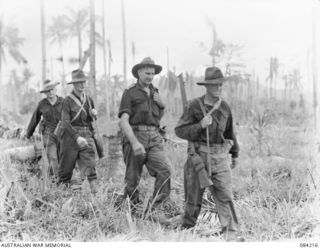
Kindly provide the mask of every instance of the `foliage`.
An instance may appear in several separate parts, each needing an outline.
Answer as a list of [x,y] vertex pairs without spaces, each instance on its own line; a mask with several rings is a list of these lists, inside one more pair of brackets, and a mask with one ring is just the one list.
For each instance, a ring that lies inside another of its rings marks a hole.
[[25,39],[19,36],[19,32],[18,28],[15,27],[10,25],[6,25],[2,19],[0,19],[0,72],[1,70],[1,63],[2,61],[6,61],[6,50],[14,60],[19,63],[21,62],[25,62],[26,60],[19,50],[20,46],[24,43]]
[[251,110],[252,118],[251,124],[249,129],[250,133],[254,136],[256,142],[253,146],[254,149],[254,147],[258,147],[258,151],[260,155],[261,155],[265,154],[270,155],[271,151],[268,132],[275,121],[275,116],[273,112],[271,110],[267,109],[263,109],[261,110]]

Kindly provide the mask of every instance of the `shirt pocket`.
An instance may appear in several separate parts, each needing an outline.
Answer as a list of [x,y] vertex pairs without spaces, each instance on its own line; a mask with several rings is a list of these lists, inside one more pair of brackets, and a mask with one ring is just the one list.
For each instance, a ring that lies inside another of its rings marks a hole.
[[147,101],[146,99],[136,98],[137,99],[133,99],[132,104],[133,104],[133,108],[134,112],[140,112],[140,111],[144,112],[148,111],[148,106]]
[[220,111],[219,123],[218,127],[221,132],[224,132],[226,129],[226,125],[228,120],[229,114],[225,111]]

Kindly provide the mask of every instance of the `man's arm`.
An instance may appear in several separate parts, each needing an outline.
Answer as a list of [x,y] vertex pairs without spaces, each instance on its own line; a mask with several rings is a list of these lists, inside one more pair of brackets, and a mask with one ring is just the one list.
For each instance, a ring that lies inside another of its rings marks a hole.
[[189,141],[195,141],[199,140],[200,133],[201,133],[203,129],[207,127],[204,119],[208,119],[206,118],[205,118],[199,122],[197,121],[195,117],[192,109],[193,107],[192,106],[194,102],[190,102],[184,109],[183,113],[179,120],[177,125],[175,128],[175,132],[177,136],[183,139],[185,139]]
[[129,141],[131,145],[135,155],[141,154],[145,154],[146,153],[144,147],[139,141],[136,137],[129,123],[129,115],[128,113],[124,113],[121,115],[120,122],[120,127],[125,135]]
[[33,134],[41,118],[40,107],[40,103],[39,103],[36,109],[33,114],[28,126],[27,131],[26,137],[29,139]]
[[233,141],[233,145],[231,148],[229,153],[232,155],[232,158],[237,158],[239,153],[240,148],[238,143],[234,132],[233,119],[232,115],[231,110],[230,111],[226,126],[226,129],[224,133],[224,137],[225,139],[229,139]]

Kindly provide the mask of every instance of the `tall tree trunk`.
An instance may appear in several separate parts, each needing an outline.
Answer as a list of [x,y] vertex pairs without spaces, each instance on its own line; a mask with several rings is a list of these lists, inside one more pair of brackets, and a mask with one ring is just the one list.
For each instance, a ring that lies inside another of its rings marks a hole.
[[97,94],[95,73],[95,11],[94,0],[90,0],[90,51],[90,82],[93,87],[93,92],[94,96],[93,97],[96,103],[97,99]]
[[58,41],[59,39],[58,45],[59,43],[59,48],[61,57],[61,61],[62,73],[62,85],[63,93],[65,93],[65,89],[66,91],[65,86],[66,81],[65,78],[65,74],[64,59],[63,54],[62,41],[59,37]]
[[127,63],[126,40],[126,28],[125,17],[124,2],[125,1],[121,0],[121,12],[122,22],[123,40],[123,74],[125,83],[127,83]]
[[270,86],[269,93],[269,98],[271,102],[272,96],[272,91],[273,75],[273,57],[270,58],[269,69],[269,76],[270,84],[269,88]]
[[136,64],[135,63],[135,59],[136,51],[135,44],[132,40],[132,65]]
[[81,31],[79,27],[77,32],[78,40],[78,56],[79,66],[80,66],[82,59],[82,40]]
[[313,12],[313,33],[312,38],[313,36],[312,43],[312,59],[313,79],[313,100],[314,120],[314,126],[317,131],[318,125],[318,96],[317,91],[318,93],[317,78],[317,59],[316,61],[317,53],[317,49],[316,45],[317,41],[316,40],[317,16],[317,12],[315,12],[319,9],[317,7],[318,3],[316,3],[316,7],[314,7]]
[[44,83],[46,79],[46,48],[45,23],[44,3],[44,0],[40,0],[40,4],[41,18],[41,42],[42,60],[42,83]]
[[111,45],[111,41],[110,38],[107,42],[108,46],[108,79],[111,80],[111,66],[112,60]]
[[[2,113],[3,103],[3,95],[4,97],[2,82],[2,58],[0,53],[0,86],[2,90],[1,92],[0,90],[0,114]],[[1,114],[0,117],[0,122],[3,123],[2,116]],[[2,51],[2,46],[0,41],[0,51]],[[2,36],[1,34],[0,32],[0,36]],[[1,33],[1,29],[0,31]]]
[[103,67],[104,77],[103,77],[105,85],[106,93],[105,103],[106,111],[106,116],[108,121],[110,116],[109,113],[110,113],[109,108],[109,95],[110,97],[109,90],[109,82],[107,78],[107,69],[106,56],[107,56],[106,51],[106,47],[105,28],[105,9],[104,0],[102,0],[102,29],[103,47]]

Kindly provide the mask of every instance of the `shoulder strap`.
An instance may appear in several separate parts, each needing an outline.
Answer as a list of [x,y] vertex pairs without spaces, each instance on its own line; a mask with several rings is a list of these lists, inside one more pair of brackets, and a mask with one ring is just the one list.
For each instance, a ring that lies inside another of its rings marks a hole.
[[[207,113],[206,114],[205,108],[200,98],[197,98],[197,100],[199,104],[204,116],[209,115],[211,115],[215,109],[216,110],[218,107],[219,109],[220,104],[216,105],[214,105],[212,109]],[[219,120],[214,116],[216,115],[212,115],[212,116],[217,123],[218,124],[220,124]]]
[[82,110],[87,114],[86,110],[84,109],[84,105],[87,99],[86,95],[84,93],[84,100],[82,104],[81,104],[80,100],[75,97],[73,93],[70,93],[69,96],[79,107],[80,105],[80,108],[76,115],[75,116],[71,121],[71,123],[77,119],[80,114]]

